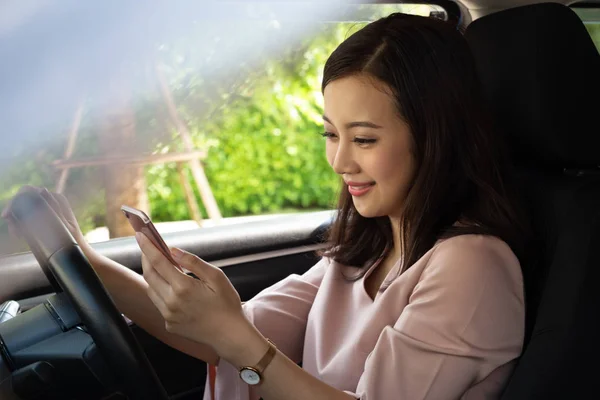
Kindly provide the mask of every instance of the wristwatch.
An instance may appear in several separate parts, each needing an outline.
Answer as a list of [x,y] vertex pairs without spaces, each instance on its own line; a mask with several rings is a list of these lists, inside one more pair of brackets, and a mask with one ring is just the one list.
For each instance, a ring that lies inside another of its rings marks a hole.
[[265,354],[256,366],[247,366],[240,368],[239,373],[240,377],[246,384],[254,386],[262,383],[262,375],[267,366],[268,366],[276,354],[276,347],[271,340],[267,339],[269,343],[269,348]]

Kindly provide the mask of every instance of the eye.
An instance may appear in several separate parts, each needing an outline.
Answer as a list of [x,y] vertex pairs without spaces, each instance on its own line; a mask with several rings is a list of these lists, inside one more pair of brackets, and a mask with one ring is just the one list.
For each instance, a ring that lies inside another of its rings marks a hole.
[[363,145],[373,144],[378,140],[371,138],[358,138],[358,137],[353,139],[353,142],[358,143],[356,144]]
[[325,132],[321,134],[323,135],[322,136],[328,139],[332,139],[336,138],[336,135],[333,133],[329,132]]

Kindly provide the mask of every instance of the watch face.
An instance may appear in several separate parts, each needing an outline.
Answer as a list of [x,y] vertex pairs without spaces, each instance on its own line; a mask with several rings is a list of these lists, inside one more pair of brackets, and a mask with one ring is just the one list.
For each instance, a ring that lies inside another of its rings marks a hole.
[[261,379],[260,375],[255,371],[251,369],[247,369],[245,368],[240,371],[240,376],[242,380],[246,383],[250,385],[256,385],[260,383]]

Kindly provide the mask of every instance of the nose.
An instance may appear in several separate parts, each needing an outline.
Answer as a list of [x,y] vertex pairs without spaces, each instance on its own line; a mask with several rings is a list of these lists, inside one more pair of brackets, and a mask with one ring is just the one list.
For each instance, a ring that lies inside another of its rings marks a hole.
[[352,174],[357,172],[358,166],[353,157],[352,150],[351,146],[341,141],[334,146],[336,147],[332,149],[332,156],[330,160],[330,164],[335,172],[340,175],[348,174]]

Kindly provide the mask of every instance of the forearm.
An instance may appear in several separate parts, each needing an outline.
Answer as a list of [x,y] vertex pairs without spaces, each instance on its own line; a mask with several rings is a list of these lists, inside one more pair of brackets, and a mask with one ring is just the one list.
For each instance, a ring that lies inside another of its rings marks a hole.
[[[353,396],[326,384],[304,370],[278,350],[276,355],[263,373],[263,381],[260,385],[253,388],[259,396],[266,400],[303,400],[307,399],[320,400],[356,400]],[[230,355],[223,354],[223,358],[239,369],[243,366],[255,365],[267,351],[268,347],[267,340],[250,324],[240,331],[238,344],[228,346],[233,350]]]
[[147,294],[147,284],[143,277],[130,269],[98,253],[88,243],[81,244],[82,249],[106,288],[119,310],[139,326],[153,336],[175,349],[212,364],[217,364],[218,356],[212,347],[192,341],[166,331],[163,317],[151,301]]

